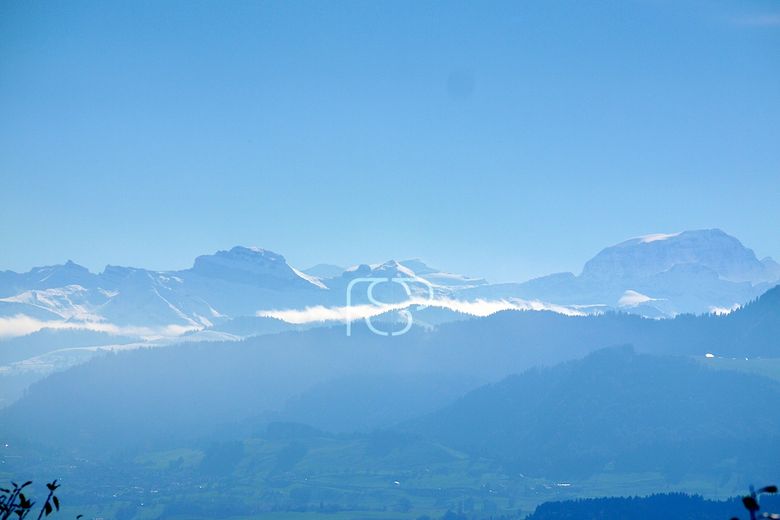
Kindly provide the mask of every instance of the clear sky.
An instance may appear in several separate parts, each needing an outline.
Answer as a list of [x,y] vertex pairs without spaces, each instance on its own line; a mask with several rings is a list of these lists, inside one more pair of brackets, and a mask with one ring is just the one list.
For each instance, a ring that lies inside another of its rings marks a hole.
[[348,264],[418,256],[439,267],[502,281],[566,270],[579,272],[583,262],[607,245],[641,234],[720,226],[763,255],[780,258],[780,1],[675,1],[351,2],[93,2],[8,0],[0,3],[0,269],[20,270],[71,259],[98,271],[108,263],[167,269],[188,267],[195,256],[241,243],[276,250],[301,269],[320,262]]

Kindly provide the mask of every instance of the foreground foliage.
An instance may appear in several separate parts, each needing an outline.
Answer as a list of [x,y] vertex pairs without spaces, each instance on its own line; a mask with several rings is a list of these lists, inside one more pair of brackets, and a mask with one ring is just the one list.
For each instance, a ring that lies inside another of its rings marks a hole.
[[[6,520],[10,518],[17,518],[20,520],[26,518],[35,512],[37,502],[26,494],[25,491],[32,483],[32,481],[27,481],[20,485],[12,481],[10,488],[0,488],[0,520]],[[60,502],[58,497],[54,493],[60,486],[56,479],[51,482],[47,483],[48,494],[38,510],[37,520],[48,516],[54,512],[60,510]],[[77,519],[83,516],[78,514]]]

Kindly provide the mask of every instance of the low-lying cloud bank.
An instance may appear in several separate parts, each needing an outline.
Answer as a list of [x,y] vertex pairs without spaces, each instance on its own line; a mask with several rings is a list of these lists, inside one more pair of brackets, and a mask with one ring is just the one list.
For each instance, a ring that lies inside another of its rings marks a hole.
[[158,327],[132,326],[118,326],[110,323],[86,321],[80,322],[57,320],[41,320],[22,314],[18,314],[10,317],[0,317],[0,340],[30,334],[44,329],[67,330],[87,330],[116,335],[136,336],[145,339],[156,339],[166,337],[175,337],[194,330],[198,331],[199,327],[176,325],[169,325]]
[[518,299],[485,300],[481,299],[469,301],[446,299],[411,299],[401,303],[376,305],[366,304],[361,305],[328,307],[320,305],[308,307],[302,309],[268,310],[257,311],[256,316],[275,318],[293,324],[303,324],[319,322],[345,322],[375,317],[388,312],[403,310],[415,311],[427,307],[444,309],[477,317],[485,317],[501,311],[512,310],[521,310],[550,311],[570,316],[585,316],[585,312],[560,305],[550,304],[534,300],[530,301]]

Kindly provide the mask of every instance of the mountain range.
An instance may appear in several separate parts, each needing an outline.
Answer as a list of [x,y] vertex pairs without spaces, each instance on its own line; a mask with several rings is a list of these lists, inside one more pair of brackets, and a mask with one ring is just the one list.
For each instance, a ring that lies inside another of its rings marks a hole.
[[[559,273],[521,283],[490,284],[483,278],[453,274],[433,268],[418,259],[359,265],[344,269],[323,264],[303,271],[290,266],[283,256],[267,250],[239,246],[196,258],[191,269],[166,272],[127,267],[107,266],[102,273],[94,273],[71,261],[59,265],[35,268],[26,273],[0,272],[0,332],[0,337],[33,331],[37,327],[81,327],[139,336],[172,335],[212,327],[234,318],[256,315],[259,311],[277,309],[303,309],[309,306],[343,306],[350,282],[358,278],[418,278],[431,285],[436,297],[465,301],[483,300],[536,301],[570,307],[581,312],[615,309],[651,317],[669,317],[686,312],[699,313],[730,310],[756,297],[780,280],[780,266],[769,257],[759,261],[754,252],[721,230],[701,230],[635,238],[607,248],[585,263],[581,274]],[[394,302],[406,296],[399,285],[394,292],[380,290],[381,301]],[[412,293],[425,295],[427,287],[411,286]],[[357,290],[355,303],[366,303],[365,295]],[[26,329],[20,317],[28,318]]]
[[[685,313],[729,313],[764,293],[780,280],[780,266],[769,257],[759,261],[754,252],[721,230],[714,229],[638,237],[604,249],[585,264],[581,274],[559,273],[519,283],[491,283],[480,277],[456,274],[431,267],[418,258],[342,267],[324,264],[301,270],[290,265],[283,256],[264,249],[240,246],[196,258],[191,268],[177,271],[158,271],[110,265],[97,274],[71,261],[59,265],[35,268],[25,273],[0,271],[0,406],[15,399],[29,383],[51,372],[82,362],[102,349],[125,349],[194,341],[235,340],[256,335],[304,329],[367,317],[394,330],[402,329],[411,312],[415,325],[433,329],[444,323],[492,314],[504,310],[547,310],[572,317],[616,311],[651,318],[670,318]],[[368,280],[382,280],[369,288]],[[394,279],[405,283],[386,283]]]

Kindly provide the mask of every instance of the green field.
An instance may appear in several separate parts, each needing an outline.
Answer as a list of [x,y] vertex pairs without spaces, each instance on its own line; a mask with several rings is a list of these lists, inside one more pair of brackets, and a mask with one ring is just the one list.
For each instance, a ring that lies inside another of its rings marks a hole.
[[697,357],[697,359],[705,365],[718,370],[732,370],[764,376],[780,381],[780,359],[776,358],[731,358],[717,357],[711,358]]
[[588,496],[641,495],[669,491],[684,491],[712,497],[728,497],[740,488],[741,482],[723,482],[716,486],[712,481],[691,476],[671,485],[660,473],[624,474],[605,471],[581,481],[554,480],[506,472],[493,461],[469,456],[437,444],[386,434],[343,436],[316,434],[295,438],[267,438],[259,437],[210,445],[148,451],[131,459],[107,461],[74,461],[63,457],[55,463],[43,460],[30,477],[42,482],[45,472],[63,481],[61,496],[69,514],[79,512],[90,518],[139,519],[171,518],[193,520],[211,518],[247,519],[251,518],[308,519],[416,519],[422,517],[440,518],[448,510],[465,513],[474,518],[523,518],[542,502]]

